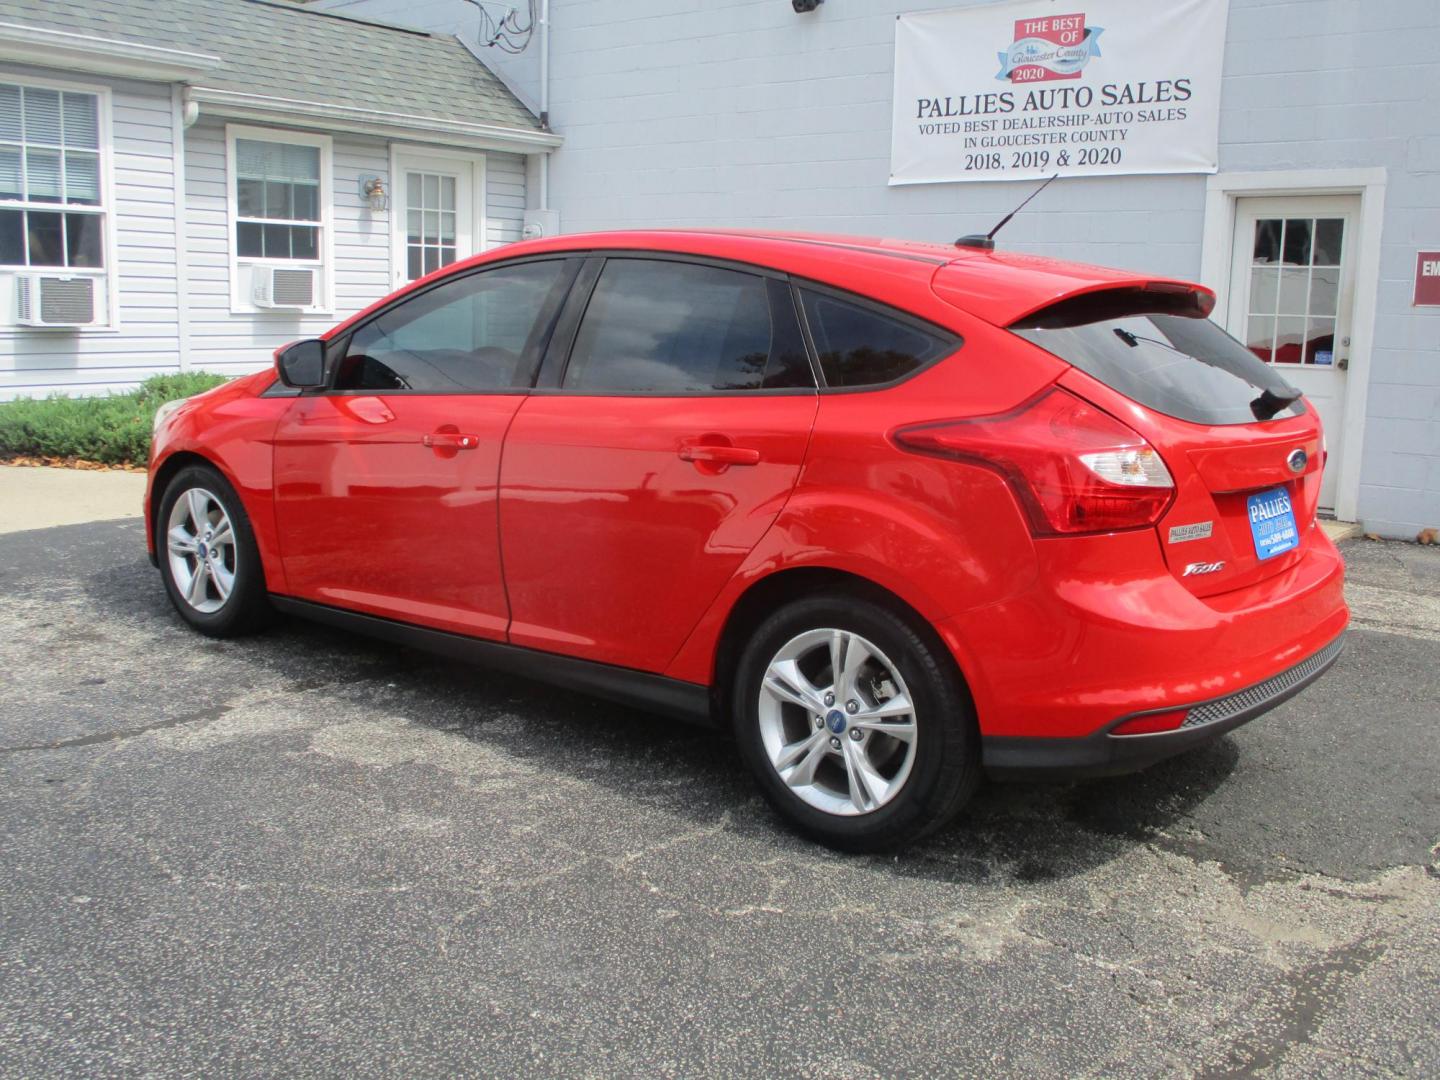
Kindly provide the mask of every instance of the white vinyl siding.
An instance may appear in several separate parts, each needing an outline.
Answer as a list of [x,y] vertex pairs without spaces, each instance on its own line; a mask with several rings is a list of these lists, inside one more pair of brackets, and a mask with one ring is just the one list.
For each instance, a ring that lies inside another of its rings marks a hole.
[[524,155],[491,152],[486,155],[486,246],[491,247],[520,240],[523,232],[523,221],[526,199],[526,174]]
[[0,368],[0,399],[48,392],[91,393],[133,385],[152,374],[178,370],[177,289],[174,267],[174,180],[170,87],[127,81],[64,76],[18,66],[0,65],[0,83],[39,83],[109,94],[109,160],[101,165],[110,177],[103,255],[113,301],[107,305],[119,316],[107,326],[77,330],[14,327],[14,268],[0,268],[0,273]]
[[[358,177],[362,173],[385,175],[387,152],[384,141],[337,137],[328,152],[332,164],[327,168],[333,298],[324,295],[326,311],[313,313],[290,310],[248,310],[248,278],[233,281],[238,310],[232,310],[232,271],[258,260],[232,259],[232,224],[229,212],[235,185],[227,167],[226,128],[221,120],[203,118],[186,133],[186,191],[190,300],[190,351],[192,367],[234,376],[271,365],[273,350],[287,342],[320,334],[340,320],[384,294],[389,277],[388,214],[371,211],[359,198]],[[264,138],[263,129],[245,128],[242,138]],[[273,137],[284,138],[293,134],[276,128]]]
[[[0,399],[60,392],[82,394],[129,388],[152,375],[181,370],[181,327],[176,246],[174,133],[178,127],[170,87],[122,80],[61,79],[65,85],[86,83],[110,92],[112,196],[105,208],[111,220],[104,256],[113,280],[118,320],[111,328],[79,331],[0,327]],[[271,366],[275,347],[322,332],[391,291],[391,210],[372,210],[360,189],[364,178],[381,177],[390,186],[390,143],[386,139],[346,134],[333,135],[327,188],[330,205],[330,314],[310,314],[284,310],[231,312],[231,252],[225,120],[204,114],[183,136],[188,368],[235,376]],[[485,238],[489,247],[521,238],[526,160],[520,155],[489,152]],[[0,83],[49,78],[45,72],[0,64]],[[0,268],[0,311],[14,312],[13,273]]]

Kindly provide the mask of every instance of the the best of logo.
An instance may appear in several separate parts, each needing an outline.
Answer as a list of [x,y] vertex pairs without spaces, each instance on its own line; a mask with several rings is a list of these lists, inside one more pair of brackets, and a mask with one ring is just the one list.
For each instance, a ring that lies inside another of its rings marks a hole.
[[1014,41],[1006,50],[997,54],[1002,68],[995,78],[1015,84],[1044,81],[1078,79],[1092,57],[1101,56],[1097,40],[1104,28],[1086,26],[1085,13],[1016,20],[1014,27]]

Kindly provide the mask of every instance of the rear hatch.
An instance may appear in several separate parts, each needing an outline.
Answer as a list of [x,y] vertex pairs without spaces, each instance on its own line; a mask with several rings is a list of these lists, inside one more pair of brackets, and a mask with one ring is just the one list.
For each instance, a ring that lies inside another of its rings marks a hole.
[[1152,287],[1107,288],[1070,297],[1022,317],[1009,329],[1073,366],[1060,379],[1061,386],[1112,414],[1141,435],[1159,452],[1174,479],[1175,498],[1156,525],[1169,570],[1195,595],[1209,596],[1249,585],[1287,570],[1303,556],[1316,515],[1324,453],[1318,417],[1291,385],[1207,318],[1210,296],[1198,288]]

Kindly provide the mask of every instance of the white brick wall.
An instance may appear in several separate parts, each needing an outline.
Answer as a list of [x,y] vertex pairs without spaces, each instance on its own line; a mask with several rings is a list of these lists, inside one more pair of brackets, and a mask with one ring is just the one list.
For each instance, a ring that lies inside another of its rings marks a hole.
[[[567,231],[619,226],[728,224],[860,232],[942,240],[989,227],[1025,193],[1011,183],[888,187],[894,17],[899,12],[964,6],[962,0],[829,0],[816,13],[798,17],[784,0],[550,0],[553,24],[551,122],[567,141],[552,164],[551,199]],[[1369,528],[1400,536],[1440,522],[1440,313],[1410,308],[1414,249],[1440,243],[1440,2],[1427,0],[1232,0],[1222,101],[1221,166],[1224,171],[1384,167],[1389,171],[1381,274],[1359,510]],[[1006,247],[1190,277],[1199,275],[1205,188],[1203,176],[1065,180],[1006,228]],[[330,8],[473,36],[474,8],[461,0],[320,0]],[[519,59],[485,51],[485,59],[532,102],[539,97],[534,47]]]

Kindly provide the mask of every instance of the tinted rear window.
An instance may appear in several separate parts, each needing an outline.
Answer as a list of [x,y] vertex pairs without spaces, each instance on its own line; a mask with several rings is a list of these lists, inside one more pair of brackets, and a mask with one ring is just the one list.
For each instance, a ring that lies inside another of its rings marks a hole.
[[910,374],[958,345],[958,340],[938,331],[930,332],[906,320],[889,316],[868,307],[848,302],[829,295],[803,290],[802,296],[806,317],[827,385],[831,387],[875,386],[893,382]]
[[1013,331],[1144,406],[1181,420],[1210,425],[1242,424],[1301,414],[1305,411],[1297,390],[1209,319],[1161,314],[1124,314],[1072,326],[1012,327]]

